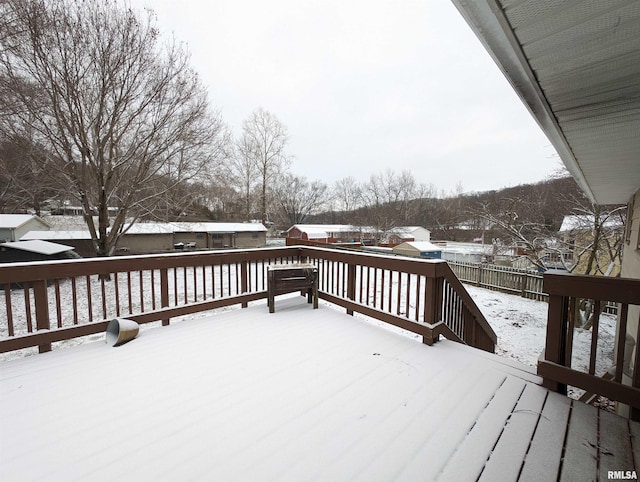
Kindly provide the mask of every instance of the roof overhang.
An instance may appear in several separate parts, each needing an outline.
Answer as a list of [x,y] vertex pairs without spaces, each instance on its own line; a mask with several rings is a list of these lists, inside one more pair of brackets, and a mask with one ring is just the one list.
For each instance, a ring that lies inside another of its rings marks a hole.
[[599,204],[624,204],[640,187],[640,31],[640,10],[636,1],[625,0],[570,2],[556,2],[533,0],[452,0],[488,51],[554,146],[566,167],[591,200]]

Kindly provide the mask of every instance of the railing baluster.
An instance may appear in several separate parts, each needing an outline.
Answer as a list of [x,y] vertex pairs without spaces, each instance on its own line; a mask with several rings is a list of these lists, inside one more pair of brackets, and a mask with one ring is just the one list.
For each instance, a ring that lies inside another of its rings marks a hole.
[[600,305],[600,301],[595,299],[594,304],[594,313],[593,315],[594,317],[591,329],[591,340],[590,353],[589,374],[595,375],[596,365],[597,352],[597,348],[599,333]]
[[91,278],[88,274],[86,277],[87,300],[88,316],[89,322],[93,322],[93,308],[92,297],[91,282]]
[[116,313],[116,317],[120,317],[121,313],[120,302],[119,283],[118,276],[119,272],[115,272],[114,275],[114,285],[115,295]]
[[4,287],[6,312],[7,316],[8,331],[8,335],[11,337],[15,336],[14,326],[13,319],[13,313],[11,296],[10,283],[5,283]]
[[61,303],[60,288],[60,283],[58,278],[54,282],[55,304],[56,308],[57,326],[58,328],[62,328],[63,324],[62,315]]
[[396,294],[397,298],[396,303],[396,315],[400,315],[401,305],[402,282],[402,272],[398,270],[398,280]]
[[385,283],[385,269],[381,269],[381,278],[380,285],[381,283],[380,292],[380,309],[384,311],[384,307]]
[[187,267],[183,265],[182,269],[183,275],[182,279],[183,285],[183,294],[184,298],[183,299],[183,303],[186,304],[188,303],[188,285],[187,276],[188,278],[187,271]]
[[74,277],[72,278],[71,279],[72,295],[73,317],[73,324],[76,325],[78,324],[78,310],[77,287],[77,281],[75,277]]
[[131,276],[131,272],[127,270],[127,286],[128,308],[128,312],[129,314],[133,313],[132,291]]
[[25,304],[26,316],[27,329],[28,333],[33,333],[32,316],[31,312],[30,291],[30,284],[26,283],[23,283],[24,300]]
[[105,278],[103,275],[101,278],[100,276],[101,288],[101,297],[102,305],[103,319],[107,319],[107,310],[106,295]]
[[139,272],[139,288],[140,308],[141,312],[145,312],[144,291],[143,276],[143,272],[141,269]]
[[152,310],[156,311],[156,291],[155,274],[155,270],[151,269],[150,272],[151,293],[152,305]]
[[197,302],[198,300],[197,295],[198,291],[197,272],[197,267],[193,265],[193,302]]
[[416,293],[415,308],[415,321],[419,321],[420,303],[420,295],[421,277],[420,275],[416,275],[416,288],[415,295]]

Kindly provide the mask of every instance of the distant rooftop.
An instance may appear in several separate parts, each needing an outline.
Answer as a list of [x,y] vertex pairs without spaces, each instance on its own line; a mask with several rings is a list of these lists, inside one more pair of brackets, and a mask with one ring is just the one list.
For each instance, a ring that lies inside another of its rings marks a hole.
[[7,228],[17,228],[34,218],[38,219],[46,224],[47,222],[36,216],[28,214],[0,214],[0,227]]
[[51,255],[73,250],[73,247],[41,240],[29,240],[27,241],[21,241],[0,243],[0,246],[46,255]]

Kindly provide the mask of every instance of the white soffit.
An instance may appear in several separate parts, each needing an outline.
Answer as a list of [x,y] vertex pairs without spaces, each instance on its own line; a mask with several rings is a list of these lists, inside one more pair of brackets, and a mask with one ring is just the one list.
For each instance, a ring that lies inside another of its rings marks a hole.
[[452,0],[496,62],[555,147],[567,168],[590,198],[600,204],[626,203],[640,185],[640,0]]

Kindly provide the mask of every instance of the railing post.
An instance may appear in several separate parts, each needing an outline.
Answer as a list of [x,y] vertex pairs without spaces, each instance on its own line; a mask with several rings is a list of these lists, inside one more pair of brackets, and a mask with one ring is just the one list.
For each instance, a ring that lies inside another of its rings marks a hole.
[[[160,289],[161,303],[161,307],[164,308],[169,306],[169,293],[168,272],[168,268],[160,268]],[[161,320],[163,326],[167,326],[170,322],[170,318],[164,318]]]
[[[347,298],[351,301],[355,301],[356,285],[356,266],[352,264],[348,264],[347,275]],[[353,310],[347,309],[347,314],[353,316]]]
[[[443,291],[444,281],[442,277],[426,277],[425,298],[424,323],[435,324],[440,321],[441,321],[442,315]],[[430,345],[438,341],[439,335],[436,335],[429,339],[423,336],[423,343]]]
[[[568,296],[552,295],[550,293],[548,304],[548,315],[546,341],[546,345],[544,358],[548,361],[564,366],[566,361],[566,336],[569,319],[568,315],[569,307],[569,300]],[[544,379],[543,386],[564,395],[568,394],[566,384],[562,384],[548,379]]]
[[[246,294],[248,290],[248,265],[247,261],[242,261],[241,264],[240,274],[241,278],[241,293]],[[243,302],[241,305],[242,308],[248,308],[248,302]]]
[[[38,280],[33,282],[33,287],[36,317],[36,330],[49,330],[50,328],[47,286],[45,280]],[[40,353],[51,351],[51,343],[46,343],[38,346]]]

